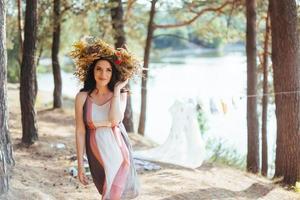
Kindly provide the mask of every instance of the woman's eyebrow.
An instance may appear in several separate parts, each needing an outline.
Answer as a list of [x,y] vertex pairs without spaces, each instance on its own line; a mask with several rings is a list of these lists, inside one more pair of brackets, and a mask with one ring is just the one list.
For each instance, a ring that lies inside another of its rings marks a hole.
[[110,66],[106,66],[96,65],[96,67],[100,67],[101,69],[101,67],[106,68],[112,69],[111,68]]

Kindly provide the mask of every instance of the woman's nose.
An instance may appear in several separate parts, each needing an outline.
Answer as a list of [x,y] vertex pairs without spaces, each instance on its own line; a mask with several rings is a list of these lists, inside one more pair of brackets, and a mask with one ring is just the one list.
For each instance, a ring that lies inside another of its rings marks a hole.
[[101,71],[100,74],[100,76],[105,76],[107,74],[103,71]]

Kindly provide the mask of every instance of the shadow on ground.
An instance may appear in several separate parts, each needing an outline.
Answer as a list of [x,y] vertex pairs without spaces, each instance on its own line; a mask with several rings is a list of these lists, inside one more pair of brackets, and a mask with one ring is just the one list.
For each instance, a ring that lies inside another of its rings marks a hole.
[[257,183],[255,183],[246,189],[242,191],[232,191],[227,189],[221,188],[215,188],[200,189],[196,191],[192,192],[182,193],[174,195],[171,196],[163,199],[164,200],[171,200],[175,199],[177,200],[182,199],[182,200],[186,199],[193,200],[209,200],[216,199],[220,200],[230,198],[241,198],[254,199],[258,199],[263,197],[269,193],[273,188],[273,186]]

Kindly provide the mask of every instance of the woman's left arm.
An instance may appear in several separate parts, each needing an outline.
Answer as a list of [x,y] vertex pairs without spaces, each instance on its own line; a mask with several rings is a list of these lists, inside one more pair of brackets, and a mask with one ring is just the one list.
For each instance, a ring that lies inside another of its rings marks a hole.
[[111,105],[109,113],[109,121],[111,122],[112,126],[112,127],[117,125],[123,120],[124,114],[126,108],[127,100],[127,93],[121,93],[121,89],[128,83],[128,80],[125,80],[127,81],[117,83],[114,89],[114,95],[112,99]]

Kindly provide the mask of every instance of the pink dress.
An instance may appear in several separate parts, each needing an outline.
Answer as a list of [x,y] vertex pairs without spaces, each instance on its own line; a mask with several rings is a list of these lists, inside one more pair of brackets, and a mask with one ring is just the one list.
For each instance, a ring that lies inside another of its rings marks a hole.
[[139,184],[136,171],[134,165],[132,155],[132,150],[127,133],[122,123],[112,128],[110,127],[95,127],[94,123],[102,121],[108,121],[108,116],[111,100],[101,105],[95,104],[90,97],[87,97],[84,106],[84,119],[86,130],[86,152],[93,181],[102,197],[102,200],[111,199],[109,200],[132,199],[138,195],[139,189]]

